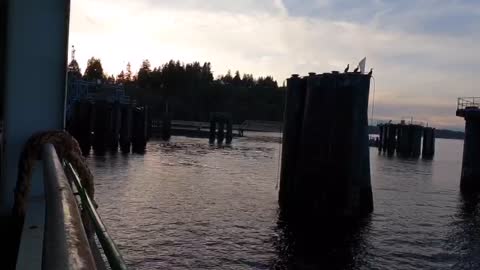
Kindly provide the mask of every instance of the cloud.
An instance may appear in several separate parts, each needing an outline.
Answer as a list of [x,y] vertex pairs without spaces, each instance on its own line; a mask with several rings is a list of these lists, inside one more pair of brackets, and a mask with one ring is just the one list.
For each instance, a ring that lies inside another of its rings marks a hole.
[[[179,59],[183,61],[211,61],[216,75],[224,73],[229,69],[261,75],[272,74],[280,83],[292,73],[305,74],[310,71],[322,72],[334,70],[343,70],[347,63],[353,65],[365,55],[368,59],[368,65],[375,67],[377,109],[379,117],[394,118],[409,112],[442,126],[463,126],[463,120],[454,117],[456,96],[477,95],[476,87],[480,82],[475,69],[480,62],[480,56],[477,52],[480,36],[474,32],[467,35],[461,33],[478,23],[473,15],[478,14],[479,4],[455,1],[408,1],[366,0],[362,5],[348,2],[352,8],[348,9],[337,1],[321,0],[307,0],[301,5],[293,5],[291,0],[235,1],[206,0],[202,1],[189,0],[185,1],[147,0],[140,1],[112,0],[77,0],[72,3],[71,41],[77,48],[77,57],[82,65],[91,55],[102,58],[106,71],[117,74],[130,60],[135,70],[143,59],[148,58],[155,67],[171,59]],[[453,36],[446,30],[423,27],[429,23],[454,16],[464,14],[473,18],[457,24],[453,21],[444,22],[460,28]],[[312,14],[311,10],[316,10],[319,14]]]

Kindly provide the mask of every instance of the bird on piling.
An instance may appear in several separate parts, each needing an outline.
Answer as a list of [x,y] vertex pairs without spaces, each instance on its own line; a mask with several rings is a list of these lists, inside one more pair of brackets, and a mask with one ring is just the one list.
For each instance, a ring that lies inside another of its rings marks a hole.
[[347,64],[346,69],[345,67],[344,73],[347,73],[349,70],[349,64]]
[[359,71],[360,67],[358,65],[357,68],[354,69],[354,73],[359,73]]
[[367,74],[370,76],[372,76],[373,72],[373,68],[371,68],[370,72]]

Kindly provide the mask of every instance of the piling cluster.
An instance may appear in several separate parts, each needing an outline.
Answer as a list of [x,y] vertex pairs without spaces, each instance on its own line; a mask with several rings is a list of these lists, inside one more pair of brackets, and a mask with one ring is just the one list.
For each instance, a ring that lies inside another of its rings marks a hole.
[[217,139],[217,143],[222,144],[224,140],[228,144],[232,143],[233,135],[232,117],[230,113],[215,112],[210,114],[210,126],[209,141],[212,145]]
[[369,214],[373,209],[373,202],[370,175],[368,136],[368,102],[370,82],[370,74],[331,72],[317,75],[313,73],[306,77],[293,76],[287,80],[287,93],[284,122],[279,202],[283,211],[289,216],[293,216],[298,220],[326,217],[353,218]]
[[458,98],[458,105],[456,115],[465,119],[465,133],[461,179],[461,188],[463,192],[476,192],[480,191],[480,102],[480,97],[475,98]]
[[150,124],[149,120],[147,107],[136,107],[129,104],[122,104],[115,102],[99,101],[91,102],[87,100],[82,100],[73,104],[73,113],[71,118],[68,122],[67,128],[72,135],[77,139],[84,154],[88,154],[92,146],[95,153],[103,153],[107,151],[117,151],[119,146],[123,153],[136,152],[144,152],[149,137],[148,132]]
[[[402,157],[409,157],[418,158],[421,154],[423,158],[429,159],[433,157],[435,152],[435,129],[430,127],[426,127],[416,124],[407,124],[403,122],[399,124],[388,123],[378,125],[379,131],[379,136],[378,145],[379,151],[391,155],[397,154]],[[423,139],[423,147],[422,144],[422,137]]]

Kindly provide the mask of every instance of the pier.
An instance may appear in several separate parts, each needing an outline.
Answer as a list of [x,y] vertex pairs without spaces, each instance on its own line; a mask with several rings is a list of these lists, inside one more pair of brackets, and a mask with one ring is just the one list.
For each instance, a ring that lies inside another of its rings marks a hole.
[[370,168],[368,138],[368,124],[367,113],[370,82],[370,75],[358,73],[345,73],[333,72],[316,75],[312,73],[305,77],[294,75],[287,80],[287,95],[285,115],[279,201],[283,211],[289,216],[294,216],[294,220],[308,223],[325,218],[356,218],[364,216],[373,211],[373,202],[370,175]]
[[104,85],[92,83],[80,80],[71,80],[69,83],[69,93],[67,107],[67,129],[78,141],[84,154],[88,154],[91,148],[98,154],[102,154],[108,151],[113,152],[118,151],[119,146],[122,153],[130,153],[130,151],[142,153],[145,149],[151,130],[151,122],[147,106],[137,106],[135,101],[126,96],[123,89],[117,85]]
[[413,158],[417,158],[421,156],[426,159],[432,159],[435,153],[435,129],[431,127],[424,127],[424,124],[420,122],[414,122],[413,120],[408,124],[404,119],[398,124],[392,123],[378,124],[379,134],[378,147],[379,153],[387,153],[387,155],[392,156],[396,153],[398,157]]
[[461,177],[461,187],[462,191],[480,191],[480,97],[461,97],[463,98],[458,98],[457,105],[456,115],[465,119],[465,135],[463,153],[463,157]]

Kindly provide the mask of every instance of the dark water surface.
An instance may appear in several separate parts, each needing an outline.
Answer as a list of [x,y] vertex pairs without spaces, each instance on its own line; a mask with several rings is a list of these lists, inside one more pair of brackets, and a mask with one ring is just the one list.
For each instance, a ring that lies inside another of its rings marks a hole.
[[205,139],[174,137],[170,143],[151,141],[145,155],[108,155],[104,157],[89,156],[89,162],[96,179],[96,197],[101,215],[129,265],[133,269],[368,269],[480,269],[480,217],[477,198],[463,198],[459,192],[459,187],[463,141],[437,140],[437,153],[433,161],[405,160],[378,155],[376,149],[371,148],[371,165],[375,212],[360,225],[342,235],[333,243],[317,239],[306,245],[292,236],[279,217],[276,188],[279,170],[279,145],[275,139],[262,137],[259,141],[248,138],[235,139],[232,147],[211,147]]

